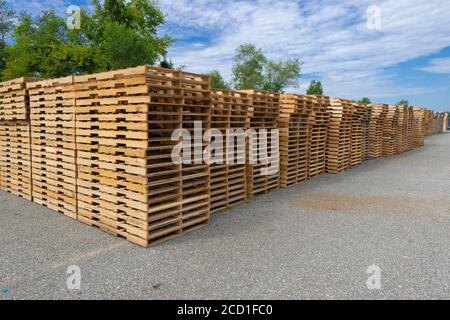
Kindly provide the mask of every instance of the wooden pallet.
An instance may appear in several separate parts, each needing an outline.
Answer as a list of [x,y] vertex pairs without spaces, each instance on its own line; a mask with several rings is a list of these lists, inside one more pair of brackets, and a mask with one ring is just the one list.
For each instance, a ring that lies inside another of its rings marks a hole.
[[327,155],[326,172],[336,174],[348,169],[351,165],[351,148],[352,116],[352,102],[344,99],[332,99],[329,107],[330,117],[330,122],[328,127],[327,150]]
[[[248,94],[234,91],[212,90],[211,127],[220,131],[224,139],[222,142],[222,152],[217,155],[222,157],[223,162],[211,164],[210,171],[211,169],[211,212],[213,213],[221,211],[235,205],[241,204],[247,200],[245,173],[246,175],[245,154],[239,154],[237,146],[239,140],[243,142],[244,149],[246,139],[244,131],[246,127],[248,110],[250,106]],[[233,138],[233,142],[234,146],[232,151],[227,143],[227,137]],[[230,162],[234,158],[234,165],[227,162],[227,158]],[[231,133],[229,129],[235,129],[240,130]],[[232,158],[226,156],[229,152]]]
[[379,105],[373,105],[371,109],[371,116],[369,126],[369,155],[370,159],[374,159],[378,158],[382,156],[383,146],[383,107]]
[[29,115],[29,103],[27,89],[26,87],[27,83],[34,82],[40,80],[36,78],[23,77],[17,79],[11,80],[4,82],[0,82],[0,121],[20,121],[27,120]]
[[385,157],[390,157],[396,154],[396,150],[395,144],[396,142],[396,131],[395,114],[395,110],[396,110],[395,106],[386,105],[382,105],[383,109],[382,126],[383,127],[382,132],[382,155]]
[[30,127],[28,121],[0,121],[0,181],[1,189],[19,196],[28,200],[32,200],[31,158],[31,150]]
[[32,159],[33,197],[35,202],[72,218],[77,219],[76,161],[75,110],[74,77],[70,76],[62,78],[32,82],[27,84],[30,100],[30,115],[32,150]]
[[330,115],[328,112],[328,108],[330,105],[330,98],[325,96],[305,96],[306,102],[311,112],[308,125],[309,126],[308,133],[309,135],[308,140],[308,146],[309,150],[308,154],[309,158],[308,171],[309,169],[308,176],[310,178],[320,175],[326,171],[326,153],[327,147],[328,127],[330,119]]
[[414,120],[413,127],[413,143],[415,148],[420,147],[424,145],[425,134],[424,127],[424,122],[423,124],[425,111],[424,109],[414,108],[413,111]]

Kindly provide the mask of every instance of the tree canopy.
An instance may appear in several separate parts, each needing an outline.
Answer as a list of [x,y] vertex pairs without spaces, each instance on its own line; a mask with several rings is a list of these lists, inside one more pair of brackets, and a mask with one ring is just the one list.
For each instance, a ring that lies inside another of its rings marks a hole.
[[409,106],[409,101],[407,100],[402,100],[400,101],[395,105],[399,106],[403,105],[404,106]]
[[213,70],[208,74],[210,78],[211,88],[215,89],[230,90],[231,88],[230,84],[229,84],[224,80],[222,76],[218,70]]
[[233,61],[234,65],[232,71],[232,81],[234,88],[238,90],[245,89],[258,89],[275,92],[280,92],[287,87],[297,85],[301,70],[301,63],[299,59],[291,59],[284,61],[272,61],[266,58],[262,50],[256,47],[252,44],[244,44],[237,48]]
[[94,10],[90,13],[83,11],[81,15],[81,29],[68,29],[65,19],[59,16],[53,11],[44,12],[41,16],[36,18],[26,15],[22,15],[12,34],[13,44],[6,47],[6,61],[2,76],[4,80],[25,76],[58,77],[73,74],[81,74],[130,67],[142,64],[149,64],[154,65],[167,54],[167,49],[173,41],[169,36],[158,36],[159,27],[164,23],[165,17],[154,1],[146,0],[92,0]]
[[367,97],[364,97],[358,101],[358,103],[365,104],[371,104],[371,100]]
[[323,87],[321,81],[312,80],[308,88],[306,93],[309,95],[323,96]]

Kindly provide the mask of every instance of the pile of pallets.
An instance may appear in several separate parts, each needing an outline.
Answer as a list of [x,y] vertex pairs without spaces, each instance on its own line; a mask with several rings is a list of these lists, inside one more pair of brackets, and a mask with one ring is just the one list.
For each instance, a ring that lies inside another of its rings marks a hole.
[[352,113],[353,104],[352,101],[341,99],[332,99],[329,107],[330,119],[328,129],[326,172],[331,173],[339,173],[349,168],[351,163],[351,139],[353,118]]
[[211,90],[209,76],[183,72],[181,74],[181,84],[184,100],[182,114],[182,128],[190,132],[191,138],[191,164],[183,162],[182,167],[182,218],[184,231],[189,231],[208,224],[210,220],[210,164],[203,162],[203,151],[209,143],[203,139],[204,134],[211,126]]
[[406,152],[408,148],[408,140],[407,136],[408,132],[408,106],[397,106],[396,109],[396,154],[400,154]]
[[359,165],[363,162],[364,155],[365,141],[365,129],[364,127],[366,104],[354,103],[353,102],[351,110],[352,120],[351,143],[351,149],[350,166],[353,167]]
[[389,157],[395,155],[396,151],[396,131],[395,114],[396,110],[395,106],[391,106],[386,104],[383,107],[383,116],[382,121],[383,119],[382,127],[383,125],[382,134],[383,134],[382,139],[382,155],[385,157]]
[[[193,125],[191,121],[197,116],[204,116],[201,112],[196,113],[194,87],[198,85],[193,79],[192,88],[184,93],[181,72],[144,66],[135,68],[86,76],[75,77],[77,128],[78,171],[78,219],[85,223],[99,228],[114,235],[123,237],[142,246],[152,245],[209,223],[209,170],[200,169],[201,173],[195,172],[195,167],[183,168],[181,162],[172,162],[172,150],[181,140],[172,140],[172,132],[183,127],[183,121],[188,124],[186,129],[190,132]],[[203,99],[201,92],[198,96],[199,101]],[[206,197],[207,201],[197,203]],[[200,193],[195,195],[197,187]],[[185,100],[184,95],[191,97]],[[183,188],[186,193],[183,197]]]
[[249,109],[247,126],[252,132],[250,139],[248,139],[247,164],[247,198],[249,199],[259,194],[265,193],[279,188],[279,149],[277,149],[279,137],[277,127],[280,110],[280,94],[267,92],[258,90],[242,90],[249,95],[251,108]]
[[370,125],[371,113],[372,113],[370,105],[364,105],[364,109],[362,121],[363,127],[363,142],[364,140],[363,147],[363,161],[366,161],[370,159]]
[[30,128],[28,121],[0,121],[0,189],[11,193],[31,201],[32,197],[31,157]]
[[11,193],[29,200],[32,199],[31,158],[31,145],[29,115],[29,99],[26,84],[38,80],[35,78],[20,78],[0,83],[0,189]]
[[245,152],[246,138],[245,131],[247,124],[248,111],[250,107],[250,101],[248,94],[235,91],[212,90],[212,98],[211,127],[220,131],[222,138],[220,142],[222,146],[222,151],[216,150],[213,156],[218,158],[211,165],[211,212],[213,213],[237,205],[246,201],[246,173]]
[[75,119],[75,99],[73,87],[73,76],[63,78],[33,82],[27,85],[30,97],[30,111],[32,146],[32,168],[33,190],[33,201],[72,218],[77,219],[76,180],[77,171],[76,166]]
[[310,134],[310,121],[312,105],[307,103],[307,96],[293,95],[281,95],[279,124],[280,136],[280,187],[285,188],[299,183],[308,179],[309,175],[309,164],[310,144],[309,140]]
[[308,152],[309,162],[308,170],[309,168],[308,179],[319,175],[325,172],[326,168],[326,153],[327,145],[328,127],[330,119],[330,114],[327,112],[330,105],[330,98],[323,96],[306,96],[304,97],[307,108],[312,111],[309,118],[309,128],[308,132],[309,138],[309,148]]
[[424,145],[424,137],[425,137],[423,121],[424,119],[424,114],[425,110],[424,109],[414,108],[413,111],[414,118],[413,131],[413,141],[414,147],[420,147]]
[[369,158],[374,159],[378,158],[382,156],[383,144],[383,107],[379,105],[372,105],[371,110],[371,114],[369,128]]

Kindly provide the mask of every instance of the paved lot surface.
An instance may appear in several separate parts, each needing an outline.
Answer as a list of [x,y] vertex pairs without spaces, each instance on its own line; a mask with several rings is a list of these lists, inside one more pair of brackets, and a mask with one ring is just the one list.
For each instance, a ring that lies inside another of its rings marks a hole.
[[[6,193],[0,191],[0,289],[6,289],[3,298],[12,299],[123,299],[127,298],[136,299],[242,299],[450,299],[450,134],[429,138],[425,147],[394,158],[372,161],[338,176],[324,175],[298,186],[259,197],[254,201],[214,217],[211,226],[147,250],[138,247]],[[81,268],[81,290],[69,291],[66,284],[67,268],[73,264]],[[367,268],[376,264],[381,270],[381,290],[369,290],[366,283],[368,277]]]

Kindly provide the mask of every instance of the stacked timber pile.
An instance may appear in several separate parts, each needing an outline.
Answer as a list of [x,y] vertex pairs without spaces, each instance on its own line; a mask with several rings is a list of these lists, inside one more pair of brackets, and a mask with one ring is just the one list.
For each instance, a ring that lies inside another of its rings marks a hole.
[[351,151],[350,166],[353,167],[359,165],[363,162],[364,156],[365,141],[364,126],[366,105],[357,103],[352,103],[352,107],[351,111],[352,119],[351,144]]
[[30,96],[30,108],[32,148],[33,201],[75,219],[77,218],[76,181],[77,170],[76,165],[75,120],[75,99],[73,87],[73,76],[63,78],[33,82],[27,85]]
[[351,151],[351,137],[353,117],[352,114],[352,101],[341,99],[332,99],[329,107],[330,119],[328,128],[327,151],[326,173],[339,173],[349,168],[350,167]]
[[396,154],[400,154],[406,151],[407,151],[407,144],[408,146],[407,136],[408,128],[407,130],[408,114],[408,107],[404,106],[397,106],[396,109]]
[[251,107],[248,114],[247,128],[252,131],[251,138],[249,141],[247,168],[247,198],[249,199],[258,194],[266,193],[279,188],[279,155],[279,138],[277,129],[280,107],[280,94],[267,92],[258,90],[243,90],[243,92],[248,94],[251,102]]
[[306,102],[306,97],[301,95],[281,95],[279,124],[280,136],[280,187],[285,188],[299,183],[308,179],[309,173],[309,137],[310,123],[309,119],[311,115],[312,106]]
[[308,177],[311,178],[319,175],[325,172],[326,168],[326,151],[327,145],[328,127],[330,119],[330,116],[328,112],[328,108],[330,105],[330,98],[322,96],[305,96],[304,98],[307,105],[307,109],[312,111],[309,118],[309,172]]
[[407,111],[407,151],[409,151],[413,149],[414,147],[414,137],[413,139],[414,133],[414,111],[412,106],[408,106]]
[[383,107],[378,105],[373,105],[371,109],[371,115],[369,127],[369,155],[370,159],[374,159],[378,158],[382,156],[383,144]]
[[414,118],[413,131],[413,141],[414,147],[420,147],[424,145],[424,137],[425,137],[423,121],[424,119],[424,114],[425,110],[423,109],[414,108],[413,111]]
[[448,115],[450,115],[446,112],[445,111],[443,118],[443,132],[446,132],[448,129],[449,119]]
[[363,120],[362,118],[363,128],[363,137],[364,142],[363,147],[363,161],[366,161],[370,159],[370,121],[372,112],[371,107],[372,109],[371,105],[364,105]]
[[28,121],[17,121],[11,122],[5,121],[0,123],[0,187],[1,189],[31,201],[32,199],[31,155],[30,127]]
[[182,127],[190,132],[191,138],[191,164],[183,162],[182,167],[182,218],[185,228],[198,228],[210,223],[210,164],[203,161],[203,150],[207,147],[209,143],[203,139],[205,132],[211,128],[211,108],[212,102],[209,76],[183,72],[181,74],[181,84],[184,99],[182,113]]
[[[78,220],[101,229],[117,236],[121,236],[141,246],[152,245],[205,225],[209,222],[209,205],[202,203],[197,206],[199,200],[204,200],[205,194],[198,200],[190,190],[198,188],[209,190],[203,186],[197,186],[196,175],[203,184],[205,174],[186,169],[187,179],[183,181],[183,169],[181,161],[172,161],[172,150],[181,140],[172,141],[172,133],[196,116],[204,117],[202,112],[195,112],[195,102],[188,99],[185,105],[181,72],[144,66],[85,76],[75,77],[77,128],[78,170]],[[185,92],[193,99],[195,89]],[[199,92],[198,100],[203,100],[203,93]],[[187,193],[183,198],[183,186]],[[205,196],[209,199],[208,190]]]
[[212,98],[211,127],[220,131],[223,137],[222,146],[222,151],[212,155],[221,159],[221,163],[211,163],[211,212],[213,213],[247,201],[246,200],[246,182],[245,145],[246,141],[245,130],[247,123],[247,115],[250,104],[250,100],[248,94],[234,91],[212,90]]
[[395,125],[396,127],[395,119],[396,107],[388,105],[383,105],[383,114],[384,114],[382,127],[383,126],[382,133],[383,131],[382,154],[385,157],[390,157],[396,154],[396,132]]
[[426,110],[424,114],[424,127],[425,135],[428,136],[434,134],[433,130],[434,126],[434,112],[430,110]]
[[0,189],[32,201],[31,153],[31,142],[29,118],[29,99],[26,84],[38,80],[35,78],[20,78],[0,83]]

